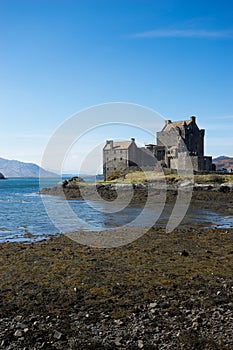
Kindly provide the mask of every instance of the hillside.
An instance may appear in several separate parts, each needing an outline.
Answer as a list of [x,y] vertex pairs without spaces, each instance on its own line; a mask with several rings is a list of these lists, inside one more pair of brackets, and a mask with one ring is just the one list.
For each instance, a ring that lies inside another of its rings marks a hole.
[[213,162],[222,161],[231,157],[227,156],[222,155],[224,156],[219,156],[213,159]]
[[229,157],[222,156],[218,157],[214,159],[213,160],[214,164],[216,164],[216,169],[225,168],[229,171],[231,171],[232,168],[233,170],[233,157]]
[[33,163],[26,163],[15,160],[10,160],[2,158],[0,158],[0,171],[6,178],[9,177],[40,177],[38,176],[45,177],[53,177],[57,175],[53,173],[45,170]]

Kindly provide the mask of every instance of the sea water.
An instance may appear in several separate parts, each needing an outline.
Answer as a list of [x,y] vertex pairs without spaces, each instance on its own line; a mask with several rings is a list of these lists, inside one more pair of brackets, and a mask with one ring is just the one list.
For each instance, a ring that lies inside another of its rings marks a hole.
[[[56,235],[61,233],[65,233],[81,229],[87,230],[89,226],[93,230],[99,230],[120,227],[124,225],[135,225],[150,226],[157,214],[156,211],[160,209],[155,207],[144,210],[144,214],[140,222],[134,220],[140,215],[142,208],[138,207],[127,207],[122,210],[113,212],[109,210],[110,206],[109,202],[102,201],[93,205],[90,202],[81,200],[73,200],[65,201],[57,196],[53,196],[39,195],[39,178],[10,178],[5,180],[0,180],[0,242],[13,241],[31,242],[44,239],[51,235]],[[192,212],[186,220],[194,222],[201,219],[202,222],[212,222],[211,226],[220,227],[233,227],[233,218],[221,216],[215,213],[200,211]],[[52,206],[53,210],[58,213],[59,225],[56,225],[52,220],[45,207],[43,201],[46,197],[46,203]],[[71,208],[76,217],[80,219],[80,223],[78,223],[69,216],[65,210],[62,210],[64,202]],[[53,187],[60,179],[54,178],[49,179],[43,179],[42,187]],[[161,225],[161,222],[166,222],[168,218],[163,216],[155,225]],[[93,181],[93,178],[85,178],[86,181]]]
[[[34,240],[38,240],[44,238],[45,233],[55,234],[58,233],[56,229],[48,217],[39,193],[39,179],[35,178],[11,178],[0,181],[0,242],[7,241],[31,241],[32,236],[34,236]],[[55,182],[52,180],[48,181],[48,187]]]
[[[0,180],[0,242],[11,241],[24,241],[22,242],[41,240],[51,235],[56,235],[60,233],[65,233],[77,230],[81,228],[85,230],[89,228],[96,230],[118,227],[132,222],[141,212],[141,208],[126,208],[120,212],[108,213],[108,202],[97,203],[93,206],[88,201],[78,200],[72,200],[66,201],[56,196],[39,195],[39,187],[53,187],[60,179],[53,178],[49,179],[42,179],[42,184],[39,184],[39,178],[10,178],[5,180]],[[57,213],[58,226],[50,217],[44,205],[45,199],[46,196],[46,205],[52,206],[53,210]],[[65,201],[69,206],[78,219],[81,219],[79,224],[70,217],[65,210],[62,210]],[[85,182],[93,181],[93,177],[85,178]],[[145,221],[141,221],[140,225],[146,225],[146,215]]]

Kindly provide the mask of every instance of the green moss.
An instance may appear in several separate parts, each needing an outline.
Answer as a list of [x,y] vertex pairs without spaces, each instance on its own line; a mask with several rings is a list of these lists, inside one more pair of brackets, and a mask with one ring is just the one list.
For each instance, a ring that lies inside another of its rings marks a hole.
[[107,180],[110,181],[115,180],[119,178],[121,173],[121,170],[116,170],[109,176],[108,176]]

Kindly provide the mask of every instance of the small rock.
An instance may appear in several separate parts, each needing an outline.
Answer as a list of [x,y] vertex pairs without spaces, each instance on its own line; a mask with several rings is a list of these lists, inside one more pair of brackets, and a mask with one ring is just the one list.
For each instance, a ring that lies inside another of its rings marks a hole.
[[192,327],[194,328],[198,328],[202,323],[202,319],[199,315],[195,317],[192,322]]
[[20,330],[16,330],[14,334],[15,337],[22,337],[22,331]]
[[18,323],[17,325],[17,329],[18,328],[22,329],[27,328],[27,325],[23,323]]
[[15,321],[19,322],[22,318],[24,316],[21,315],[19,315],[15,317]]
[[143,341],[142,340],[138,340],[138,348],[142,349],[144,346]]
[[181,256],[188,257],[189,255],[189,253],[185,250],[183,250],[180,254]]
[[152,309],[156,307],[157,306],[157,302],[153,302],[155,303],[150,303],[149,306],[149,308],[153,308]]
[[118,326],[123,324],[123,322],[121,320],[117,319],[115,319],[114,322],[117,326],[118,324]]
[[62,336],[62,333],[58,331],[55,330],[54,335],[53,335],[55,339],[60,340]]
[[121,337],[117,337],[115,340],[115,345],[117,346],[121,346],[121,342],[122,338]]
[[195,321],[192,323],[192,328],[198,328],[199,327],[199,323]]
[[202,290],[198,290],[197,293],[199,295],[204,295],[205,293],[205,291],[201,289]]

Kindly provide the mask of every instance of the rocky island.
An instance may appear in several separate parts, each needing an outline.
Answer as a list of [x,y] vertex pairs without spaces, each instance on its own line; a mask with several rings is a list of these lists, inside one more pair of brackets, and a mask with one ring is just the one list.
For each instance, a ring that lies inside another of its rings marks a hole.
[[0,171],[0,180],[5,179],[5,177]]

